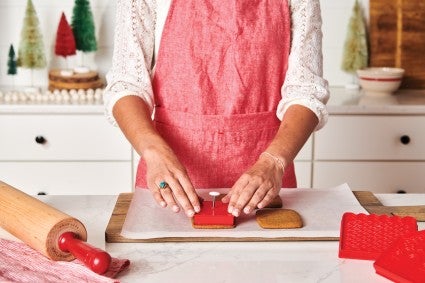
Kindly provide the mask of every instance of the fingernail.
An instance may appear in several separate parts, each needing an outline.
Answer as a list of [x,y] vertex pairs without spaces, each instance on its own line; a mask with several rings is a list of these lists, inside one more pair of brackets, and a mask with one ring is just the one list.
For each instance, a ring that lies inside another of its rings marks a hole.
[[200,206],[195,206],[194,209],[196,213],[199,213],[201,210]]
[[160,203],[161,208],[162,207],[166,207],[166,202],[162,201]]
[[244,211],[245,214],[249,214],[251,212],[251,208],[249,207],[245,207],[243,211]]
[[233,210],[233,206],[229,205],[228,208],[228,213],[232,214]]
[[174,212],[179,212],[179,207],[176,205],[174,205],[172,209]]
[[192,210],[188,210],[186,213],[188,217],[193,217],[194,213],[194,211]]
[[233,216],[238,217],[240,213],[239,210],[235,209],[234,209],[232,213]]

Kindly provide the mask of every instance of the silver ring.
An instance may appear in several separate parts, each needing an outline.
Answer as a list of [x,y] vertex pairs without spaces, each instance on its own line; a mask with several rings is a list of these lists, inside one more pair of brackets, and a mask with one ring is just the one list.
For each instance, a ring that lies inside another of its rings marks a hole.
[[164,181],[161,181],[158,186],[160,190],[161,189],[165,189],[169,187],[168,183]]

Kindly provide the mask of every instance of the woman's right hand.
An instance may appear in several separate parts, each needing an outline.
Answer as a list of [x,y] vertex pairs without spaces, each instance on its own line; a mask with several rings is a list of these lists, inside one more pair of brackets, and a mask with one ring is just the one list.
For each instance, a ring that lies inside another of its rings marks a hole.
[[145,149],[143,153],[143,158],[146,162],[147,168],[146,178],[148,187],[157,203],[162,207],[169,207],[175,212],[180,212],[180,205],[188,217],[192,217],[196,213],[200,211],[200,204],[199,199],[187,173],[186,170],[172,150],[165,142],[161,141]]

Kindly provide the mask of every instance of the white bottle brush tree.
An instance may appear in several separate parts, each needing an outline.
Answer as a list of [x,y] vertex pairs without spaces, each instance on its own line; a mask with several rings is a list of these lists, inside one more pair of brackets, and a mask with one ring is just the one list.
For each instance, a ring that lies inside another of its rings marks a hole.
[[341,68],[346,72],[351,74],[352,78],[352,82],[346,85],[347,88],[358,88],[358,85],[356,81],[356,72],[357,70],[368,66],[368,57],[367,34],[365,20],[364,20],[362,8],[358,0],[356,0],[353,9],[352,14],[349,21],[347,34],[344,46],[343,54],[343,58]]
[[46,67],[46,60],[43,41],[41,32],[39,28],[39,21],[35,10],[33,4],[31,0],[27,0],[26,10],[23,25],[21,32],[21,36],[20,43],[18,51],[18,57],[17,62],[19,67],[27,68],[31,70],[31,87],[34,87],[33,70],[36,69],[41,69]]

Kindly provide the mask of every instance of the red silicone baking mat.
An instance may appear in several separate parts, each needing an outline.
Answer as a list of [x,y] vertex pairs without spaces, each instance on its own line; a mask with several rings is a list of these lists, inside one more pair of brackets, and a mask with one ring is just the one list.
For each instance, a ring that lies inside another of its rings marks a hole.
[[402,237],[393,245],[381,254],[374,264],[374,267],[377,273],[387,278],[396,282],[400,282],[425,283],[425,229],[407,236]]
[[369,215],[363,214],[345,213],[342,218],[340,231],[339,254],[339,258],[346,258],[359,259],[374,260],[393,243],[401,237],[417,231],[417,223],[415,218],[411,217],[404,217],[380,215],[373,214]]

